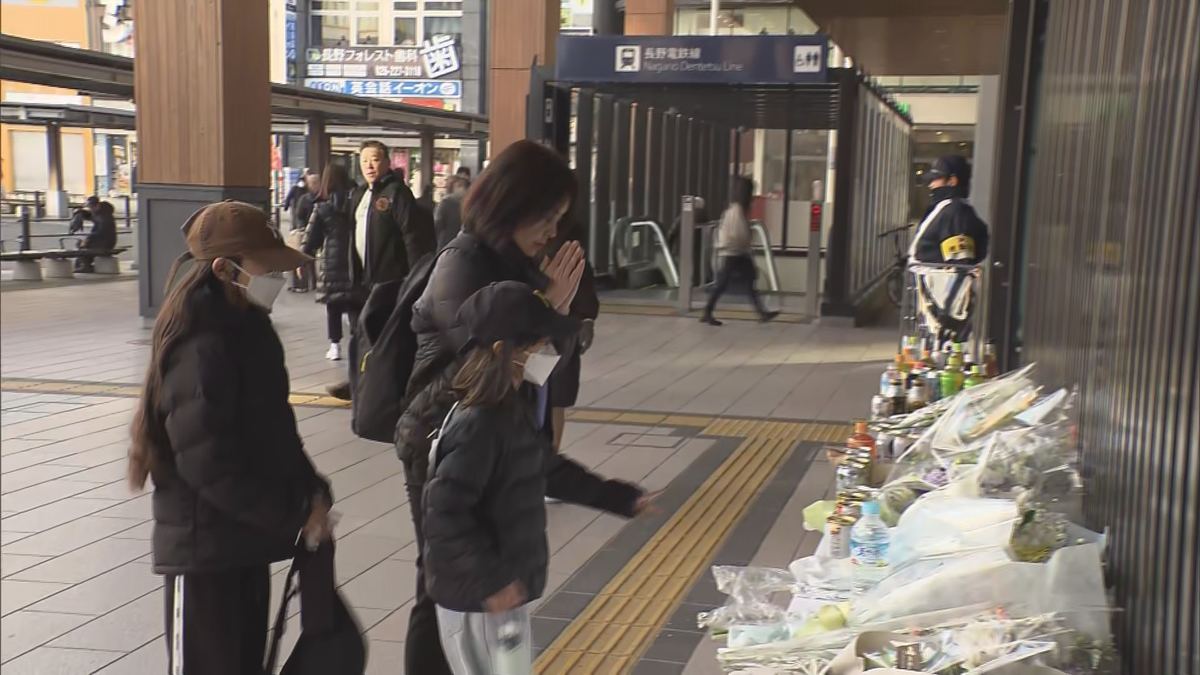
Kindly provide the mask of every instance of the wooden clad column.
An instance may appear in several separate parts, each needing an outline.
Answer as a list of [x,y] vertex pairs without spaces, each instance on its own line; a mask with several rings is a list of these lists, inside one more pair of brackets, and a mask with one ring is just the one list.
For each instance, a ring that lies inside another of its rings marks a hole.
[[626,0],[625,7],[625,15],[624,34],[648,36],[674,35],[674,23],[675,5],[674,0]]
[[186,249],[179,228],[196,209],[215,200],[238,199],[269,208],[271,106],[269,71],[269,3],[241,0],[173,0],[139,3],[136,33],[135,88],[137,111],[139,199],[138,260],[140,272],[140,309],[143,317],[154,318],[161,303],[167,272],[175,258]]
[[555,47],[560,21],[560,0],[506,0],[490,3],[490,47],[488,95],[489,99],[490,157],[494,157],[513,142],[526,138],[526,102],[530,87],[530,67],[535,57],[539,65],[553,64],[555,60]]

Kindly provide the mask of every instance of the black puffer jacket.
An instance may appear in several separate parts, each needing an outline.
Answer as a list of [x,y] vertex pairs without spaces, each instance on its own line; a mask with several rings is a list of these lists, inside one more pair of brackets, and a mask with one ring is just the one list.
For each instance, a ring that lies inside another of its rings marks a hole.
[[354,230],[354,215],[350,208],[349,195],[334,195],[331,199],[318,201],[309,220],[302,249],[310,257],[321,251],[320,273],[322,301],[333,303],[346,303],[363,306],[369,293],[366,288],[355,283],[352,277],[350,248],[353,244]]
[[442,248],[459,234],[462,228],[461,213],[465,193],[452,193],[447,195],[437,204],[434,214],[435,229],[437,237],[438,249]]
[[456,409],[438,444],[438,464],[423,493],[424,558],[428,592],[438,605],[456,611],[482,611],[485,600],[515,580],[521,583],[528,600],[539,599],[545,588],[549,556],[544,498],[548,487],[569,490],[572,500],[631,517],[640,492],[636,487],[617,481],[605,481],[555,452],[547,438],[535,429],[536,402],[531,387],[524,387],[493,407]]
[[313,495],[329,489],[305,454],[289,399],[289,379],[282,345],[266,313],[254,307],[238,308],[229,303],[220,284],[215,279],[192,296],[193,323],[165,357],[158,412],[159,452],[153,478],[153,567],[160,574],[195,573],[264,564],[292,557],[296,539],[310,512]]
[[430,222],[412,217],[415,198],[398,172],[390,172],[377,179],[372,186],[360,185],[355,189],[351,198],[351,213],[356,215],[362,199],[369,197],[372,202],[368,205],[367,260],[363,261],[355,245],[350,247],[352,279],[358,284],[368,288],[389,281],[402,281],[422,257],[436,251],[436,236]]
[[397,453],[404,462],[410,481],[424,482],[431,433],[440,425],[453,403],[449,383],[457,369],[459,352],[467,340],[466,328],[456,322],[457,312],[466,299],[483,287],[499,281],[520,281],[542,291],[549,281],[526,256],[515,250],[501,252],[494,249],[473,234],[463,233],[451,241],[439,255],[425,291],[414,306],[412,327],[417,336],[418,344],[413,371],[409,381],[407,396],[410,402],[398,423],[396,438]]

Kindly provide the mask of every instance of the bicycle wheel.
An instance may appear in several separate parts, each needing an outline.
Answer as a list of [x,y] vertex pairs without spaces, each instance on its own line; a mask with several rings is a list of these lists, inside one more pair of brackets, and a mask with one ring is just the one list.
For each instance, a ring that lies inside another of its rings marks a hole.
[[902,306],[903,296],[905,289],[905,276],[903,268],[894,268],[889,274],[885,281],[887,295],[891,303],[898,308]]

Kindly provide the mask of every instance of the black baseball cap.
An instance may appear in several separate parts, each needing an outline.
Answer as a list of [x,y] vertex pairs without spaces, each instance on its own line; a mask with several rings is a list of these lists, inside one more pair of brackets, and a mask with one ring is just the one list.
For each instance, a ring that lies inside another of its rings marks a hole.
[[925,179],[927,183],[936,179],[956,176],[961,184],[969,184],[971,179],[971,166],[969,161],[961,155],[943,155],[936,160],[931,168],[926,172]]
[[512,281],[494,283],[477,291],[466,300],[457,313],[457,322],[466,328],[469,339],[463,350],[479,345],[490,345],[499,340],[516,345],[526,345],[546,339],[557,340],[568,338],[574,334],[576,327],[573,320],[560,314],[552,308],[549,301],[541,292],[526,284]]

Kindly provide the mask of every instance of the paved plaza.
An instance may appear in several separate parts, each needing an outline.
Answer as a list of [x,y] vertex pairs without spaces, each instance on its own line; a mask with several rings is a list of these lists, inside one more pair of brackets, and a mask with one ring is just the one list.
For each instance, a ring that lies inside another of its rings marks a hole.
[[[627,522],[568,504],[549,506],[550,584],[535,617],[535,642],[547,661],[575,654],[571,663],[587,664],[586,650],[574,652],[579,626],[619,579],[618,569],[640,569],[639,550],[674,540],[706,555],[691,562],[697,571],[723,559],[781,566],[815,546],[815,537],[802,531],[800,510],[830,489],[831,473],[818,450],[822,439],[833,440],[847,421],[862,413],[894,346],[893,331],[795,323],[728,322],[723,328],[702,327],[690,318],[602,313],[594,347],[584,359],[582,392],[566,434],[565,452],[602,473],[666,491],[661,515]],[[3,670],[5,675],[142,675],[164,673],[161,580],[150,572],[150,495],[130,493],[124,481],[128,428],[148,353],[149,332],[137,316],[137,284],[119,282],[4,291],[0,296],[0,375],[3,379],[0,449]],[[408,607],[413,591],[415,547],[399,462],[390,446],[359,440],[349,430],[349,412],[315,397],[341,377],[345,366],[325,361],[324,310],[307,295],[281,296],[274,318],[286,348],[294,393],[296,412],[307,449],[318,469],[330,477],[339,513],[337,576],[370,641],[369,674],[400,674]],[[716,673],[715,648],[688,621],[698,607],[720,603],[692,572],[631,669],[632,673]],[[721,507],[729,522],[692,540],[681,524],[709,502]],[[290,646],[300,629],[294,616],[285,640]],[[286,562],[276,566],[276,606]]]

